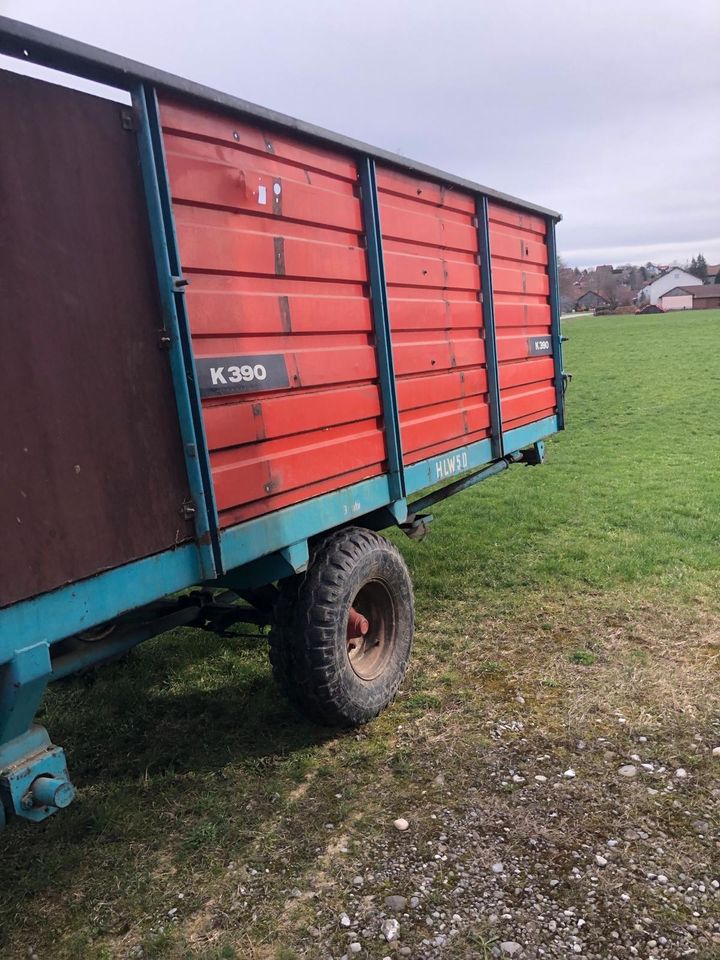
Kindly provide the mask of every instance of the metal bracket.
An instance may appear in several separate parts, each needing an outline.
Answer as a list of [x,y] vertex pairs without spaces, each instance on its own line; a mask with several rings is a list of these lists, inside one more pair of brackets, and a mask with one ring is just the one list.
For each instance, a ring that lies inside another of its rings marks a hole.
[[51,663],[48,643],[43,642],[14,651],[11,659],[7,663],[0,665],[0,744],[13,739],[25,733],[31,724],[51,675]]
[[296,573],[306,571],[309,560],[309,549],[307,540],[303,540],[289,545],[289,546],[279,551],[281,557],[292,569]]
[[533,446],[521,451],[522,459],[522,463],[531,466],[542,465],[545,458],[545,445],[543,441],[537,441]]
[[188,501],[184,501],[180,509],[181,516],[186,520],[192,520],[196,516],[197,510],[194,501],[190,500]]
[[410,539],[418,541],[423,540],[429,532],[429,526],[434,518],[432,514],[414,515],[408,518],[406,522],[399,525],[400,528]]
[[28,731],[0,747],[0,827],[7,813],[36,822],[43,820],[67,805],[74,799],[75,789],[69,780],[67,767],[63,750],[52,744],[46,731],[42,726],[33,725]]

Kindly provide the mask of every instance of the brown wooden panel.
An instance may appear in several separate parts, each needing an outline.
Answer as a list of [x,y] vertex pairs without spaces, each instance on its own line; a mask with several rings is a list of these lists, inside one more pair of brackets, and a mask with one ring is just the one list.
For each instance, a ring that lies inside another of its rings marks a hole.
[[167,352],[158,349],[159,305],[138,160],[136,133],[122,128],[119,104],[24,77],[0,71],[2,142],[0,153],[0,606],[160,551],[192,536],[192,527],[181,515],[181,505],[189,494]]

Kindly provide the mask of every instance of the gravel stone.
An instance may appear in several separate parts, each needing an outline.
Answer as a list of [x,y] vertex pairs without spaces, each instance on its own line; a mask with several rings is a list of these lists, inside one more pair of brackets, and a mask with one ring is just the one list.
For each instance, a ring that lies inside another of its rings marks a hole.
[[514,956],[522,951],[522,945],[514,941],[505,941],[500,943],[500,949],[502,953],[507,956]]
[[381,927],[381,932],[387,942],[391,942],[399,939],[400,931],[400,926],[397,920],[393,918],[389,918],[384,920]]
[[621,766],[618,770],[618,774],[624,777],[628,778],[632,778],[636,776],[638,771],[636,766],[631,764]]
[[407,899],[400,895],[390,895],[385,898],[385,904],[388,909],[395,913],[401,913],[407,908]]
[[399,818],[393,821],[394,827],[399,831],[404,831],[408,830],[409,826],[408,821],[403,818]]

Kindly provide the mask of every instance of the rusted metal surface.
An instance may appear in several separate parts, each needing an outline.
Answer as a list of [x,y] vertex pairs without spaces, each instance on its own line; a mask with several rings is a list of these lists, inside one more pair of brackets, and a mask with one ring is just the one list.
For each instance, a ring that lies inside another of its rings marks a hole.
[[123,123],[118,104],[14,74],[0,72],[0,100],[4,149],[0,150],[0,337],[0,531],[0,606],[157,552],[191,538],[193,524],[181,515],[189,496],[167,353],[158,348],[159,310],[134,132]]

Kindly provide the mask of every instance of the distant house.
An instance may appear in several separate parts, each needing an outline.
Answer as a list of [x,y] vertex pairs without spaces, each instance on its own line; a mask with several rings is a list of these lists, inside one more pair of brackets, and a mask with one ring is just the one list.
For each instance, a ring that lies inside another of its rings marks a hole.
[[688,292],[688,289],[681,287],[674,287],[662,295],[657,303],[661,306],[663,311],[676,310],[684,310],[693,308],[693,299],[692,294]]
[[660,297],[659,304],[664,311],[670,310],[699,309],[720,309],[720,284],[696,284],[673,288]]
[[692,301],[693,309],[716,309],[720,308],[720,283],[709,283],[685,287],[686,292],[692,296]]
[[699,282],[696,277],[687,271],[679,267],[671,267],[652,281],[641,288],[637,296],[638,305],[645,303],[657,305],[663,295],[675,287],[695,285]]
[[575,310],[593,310],[602,307],[611,307],[610,302],[595,291],[591,290],[579,297],[575,303]]

